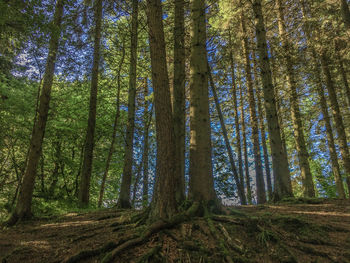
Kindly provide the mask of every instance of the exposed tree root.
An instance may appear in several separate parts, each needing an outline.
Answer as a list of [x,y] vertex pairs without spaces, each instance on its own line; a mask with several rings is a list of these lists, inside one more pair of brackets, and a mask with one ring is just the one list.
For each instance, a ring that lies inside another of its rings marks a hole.
[[162,247],[161,246],[157,246],[150,249],[146,254],[140,257],[137,261],[137,263],[148,262],[153,262],[151,261],[150,260],[159,253]]

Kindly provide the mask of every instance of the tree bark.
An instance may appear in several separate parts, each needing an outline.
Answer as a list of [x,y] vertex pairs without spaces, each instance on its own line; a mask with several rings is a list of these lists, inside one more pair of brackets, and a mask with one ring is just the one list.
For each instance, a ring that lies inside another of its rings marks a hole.
[[218,202],[214,188],[214,183],[212,171],[211,142],[211,134],[209,110],[208,71],[207,63],[206,38],[206,25],[205,4],[205,0],[191,0],[191,45],[190,68],[190,171],[189,194],[189,199],[195,201],[202,202],[206,205],[218,206]]
[[134,138],[135,118],[135,110],[136,88],[136,80],[137,58],[138,34],[138,0],[132,0],[132,18],[131,41],[130,53],[131,55],[130,60],[129,81],[128,104],[128,119],[126,133],[125,150],[124,163],[120,193],[119,199],[116,207],[123,208],[131,208],[130,198],[131,182],[132,177],[133,155],[133,142]]
[[91,82],[90,100],[89,109],[89,113],[87,130],[84,151],[84,155],[83,164],[78,197],[80,206],[84,207],[88,206],[89,202],[90,194],[90,184],[91,178],[93,157],[94,141],[96,118],[97,97],[98,89],[99,62],[100,58],[100,45],[101,35],[102,13],[102,0],[95,0],[95,20],[94,45],[93,64]]
[[185,125],[185,82],[186,74],[185,72],[186,68],[185,63],[186,59],[185,54],[185,25],[184,16],[185,0],[175,0],[174,43],[174,69],[173,92],[173,112],[174,120],[175,142],[176,148],[177,170],[176,174],[177,178],[176,189],[176,198],[178,203],[184,202],[185,197],[185,136],[186,132]]
[[241,21],[242,43],[243,52],[244,60],[244,66],[246,78],[246,82],[248,93],[249,108],[250,114],[250,119],[252,130],[252,136],[254,157],[255,171],[256,179],[257,199],[257,203],[261,204],[266,202],[266,195],[261,158],[259,135],[258,120],[256,110],[256,106],[253,87],[249,54],[249,49],[248,40],[244,18],[243,12],[241,15]]
[[338,141],[341,154],[343,161],[346,174],[346,179],[349,190],[350,188],[350,157],[344,125],[338,102],[335,88],[329,67],[328,65],[329,63],[327,55],[325,51],[322,51],[321,58],[321,63],[322,69],[325,77],[330,103],[331,101],[331,106],[336,129],[338,136]]
[[255,17],[255,26],[257,42],[257,48],[259,56],[259,61],[261,72],[261,77],[263,86],[264,96],[265,111],[268,127],[269,137],[272,159],[272,163],[274,179],[274,200],[279,200],[285,197],[293,196],[287,156],[283,148],[277,112],[274,88],[272,81],[270,64],[267,46],[265,25],[262,10],[261,0],[254,0],[252,4]]
[[152,78],[154,93],[154,98],[156,122],[157,159],[156,168],[156,181],[153,193],[150,218],[169,218],[177,212],[177,207],[174,183],[176,178],[175,171],[176,164],[175,139],[170,92],[166,58],[166,54],[163,23],[162,18],[163,15],[162,10],[161,0],[147,0],[147,19],[149,30],[149,35],[151,56]]
[[38,112],[38,117],[36,122],[34,125],[29,150],[28,160],[15,209],[8,222],[9,225],[13,225],[20,219],[31,217],[31,206],[37,168],[42,151],[42,146],[48,114],[51,95],[51,91],[53,80],[56,60],[59,43],[61,29],[61,25],[64,7],[64,0],[57,0],[53,21],[53,27],[49,44],[49,51],[46,64],[43,85],[40,97]]
[[209,64],[208,66],[209,72],[209,79],[215,103],[219,118],[225,143],[226,148],[229,158],[230,165],[232,170],[234,179],[236,183],[239,199],[240,197],[240,202],[242,205],[246,205],[247,203],[244,191],[244,185],[242,181],[240,181],[236,166],[234,162],[234,159],[232,150],[228,136],[226,127],[223,115],[221,109],[219,100],[217,94],[215,84],[213,80]]

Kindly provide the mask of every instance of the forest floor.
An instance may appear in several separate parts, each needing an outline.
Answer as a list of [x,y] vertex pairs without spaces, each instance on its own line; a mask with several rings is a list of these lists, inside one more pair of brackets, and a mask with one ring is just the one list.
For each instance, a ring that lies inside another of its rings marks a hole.
[[[229,215],[216,215],[200,218],[196,217],[167,229],[159,231],[151,235],[140,244],[122,251],[114,262],[235,262],[350,262],[350,200],[303,200],[256,206],[228,207]],[[139,211],[106,209],[94,212],[80,213],[71,213],[57,217],[42,219],[36,219],[25,223],[21,223],[11,228],[3,228],[0,232],[0,259],[3,263],[32,262],[100,262],[106,253],[114,249],[123,242],[140,235],[146,228],[145,224],[138,226],[132,219]]]

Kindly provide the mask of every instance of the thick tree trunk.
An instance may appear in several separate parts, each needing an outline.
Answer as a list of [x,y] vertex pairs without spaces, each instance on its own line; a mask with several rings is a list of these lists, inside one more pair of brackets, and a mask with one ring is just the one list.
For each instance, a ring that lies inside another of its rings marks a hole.
[[244,186],[243,181],[240,181],[236,166],[234,162],[233,152],[229,141],[226,127],[225,123],[221,109],[219,100],[217,94],[215,84],[213,80],[209,64],[208,66],[209,72],[209,79],[215,103],[219,118],[225,143],[226,148],[229,158],[230,165],[232,170],[233,174],[236,184],[240,201],[242,205],[246,205],[247,203],[244,191]]
[[235,71],[235,66],[233,56],[231,34],[229,35],[230,55],[229,53],[230,59],[231,76],[232,86],[233,105],[234,111],[235,124],[236,140],[236,147],[238,155],[238,166],[239,180],[244,190],[244,181],[243,164],[242,155],[241,138],[241,134],[239,122],[238,107],[237,93],[237,89]]
[[110,166],[110,163],[112,159],[113,154],[115,150],[115,144],[118,125],[120,114],[120,102],[121,80],[121,72],[123,64],[124,64],[125,54],[124,44],[123,43],[122,51],[122,55],[117,74],[117,86],[116,107],[116,112],[113,125],[113,129],[110,147],[109,150],[106,162],[106,164],[102,180],[99,194],[98,207],[102,206],[103,197],[105,189],[105,184],[107,179]]
[[255,57],[255,53],[253,50],[253,69],[257,98],[259,122],[259,126],[261,134],[262,142],[263,153],[265,168],[267,187],[269,200],[271,200],[273,196],[272,183],[271,177],[270,164],[267,146],[266,140],[265,129],[262,104],[262,92],[260,88],[259,89],[259,84],[257,70],[257,66]]
[[315,197],[315,189],[310,168],[309,161],[309,155],[306,144],[304,134],[304,130],[300,111],[299,106],[297,90],[297,85],[295,75],[293,68],[294,66],[292,60],[291,49],[290,44],[285,27],[284,18],[284,8],[281,0],[277,0],[278,18],[279,35],[282,46],[284,53],[283,57],[285,66],[287,82],[291,93],[290,97],[291,111],[291,115],[293,124],[296,148],[298,155],[300,169],[303,186],[303,192],[304,196],[309,197]]
[[133,142],[134,138],[135,116],[136,83],[137,54],[138,38],[138,0],[132,0],[132,18],[131,41],[130,53],[131,55],[130,60],[129,81],[128,104],[128,119],[126,133],[125,149],[124,164],[119,199],[116,207],[123,208],[131,208],[130,198],[131,182],[132,177],[133,155]]
[[214,188],[212,169],[211,144],[211,132],[209,110],[208,71],[207,63],[206,38],[206,25],[205,4],[205,0],[191,0],[191,16],[192,30],[191,34],[190,81],[190,171],[189,198],[195,201],[203,202],[206,205],[210,204],[216,207],[218,202]]
[[48,114],[50,99],[55,67],[56,58],[59,45],[60,32],[64,6],[63,0],[57,0],[53,21],[53,26],[54,26],[49,44],[49,51],[46,64],[43,85],[40,97],[38,112],[38,117],[36,122],[34,125],[30,145],[28,160],[15,209],[11,217],[8,222],[9,225],[13,225],[20,219],[31,217],[31,207],[37,169],[42,150],[42,146]]
[[242,43],[243,52],[244,60],[244,66],[246,78],[246,82],[248,93],[249,108],[250,114],[250,119],[252,130],[253,149],[254,155],[255,171],[256,179],[257,199],[257,203],[261,204],[266,202],[266,195],[261,158],[259,135],[258,120],[256,110],[256,106],[253,87],[249,54],[249,49],[248,40],[244,18],[243,13],[241,15],[241,21]]
[[350,157],[344,125],[338,102],[335,88],[331,74],[328,64],[329,64],[327,54],[323,51],[321,55],[321,64],[323,72],[325,76],[326,84],[331,105],[334,120],[338,136],[338,141],[343,161],[346,174],[346,179],[349,190],[350,188]]
[[240,102],[241,122],[242,131],[243,147],[244,165],[245,171],[246,191],[247,198],[248,204],[252,204],[252,195],[250,181],[249,166],[248,153],[248,149],[246,131],[245,115],[243,93],[243,89],[242,82],[240,77],[239,75],[239,80],[240,98]]
[[163,15],[162,10],[161,0],[147,0],[147,18],[149,30],[149,35],[151,56],[152,78],[154,93],[154,98],[156,122],[157,160],[156,169],[156,180],[152,203],[151,218],[169,218],[177,212],[177,207],[174,183],[176,179],[175,171],[176,161],[175,150],[175,138],[172,111],[167,66],[163,23],[162,18]]
[[185,69],[186,69],[185,62],[186,59],[185,54],[185,29],[184,16],[185,0],[175,0],[174,43],[174,70],[173,93],[173,108],[174,126],[175,136],[176,154],[177,164],[176,168],[178,169],[176,173],[177,178],[176,189],[176,198],[178,203],[184,202],[185,197],[185,135],[186,131],[185,126],[185,80],[186,76]]
[[272,163],[274,179],[274,199],[277,200],[287,197],[293,196],[287,156],[283,148],[276,106],[276,101],[274,95],[274,87],[272,82],[271,71],[266,38],[266,33],[262,11],[261,0],[254,0],[252,4],[255,17],[255,26],[257,41],[257,48],[259,56],[259,61],[261,72],[261,77],[263,86],[264,96],[265,111],[268,127],[269,137],[272,159]]
[[93,64],[91,82],[90,100],[89,109],[89,113],[87,130],[84,151],[84,157],[83,162],[82,173],[80,183],[79,193],[78,197],[80,205],[83,207],[89,205],[90,191],[90,184],[91,178],[93,157],[94,141],[96,118],[97,97],[98,89],[99,62],[100,58],[100,45],[101,35],[102,13],[102,0],[95,0],[95,23],[96,23],[94,35],[94,45]]

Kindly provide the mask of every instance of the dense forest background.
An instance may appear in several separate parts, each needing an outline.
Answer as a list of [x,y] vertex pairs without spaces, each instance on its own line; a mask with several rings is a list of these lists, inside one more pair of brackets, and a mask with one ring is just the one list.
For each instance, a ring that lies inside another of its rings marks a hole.
[[[307,197],[344,198],[349,196],[350,158],[348,144],[350,133],[349,44],[350,20],[349,3],[345,0],[278,0],[162,1],[162,23],[152,21],[152,7],[159,11],[160,1],[79,1],[26,1],[0,1],[0,220],[5,220],[14,211],[20,216],[23,199],[29,200],[29,209],[36,215],[45,213],[58,214],[77,207],[109,207],[117,204],[122,207],[146,207],[152,199],[156,181],[157,153],[169,157],[159,149],[160,140],[166,136],[155,137],[169,119],[169,108],[162,106],[171,101],[174,115],[172,128],[177,152],[164,162],[176,162],[176,172],[185,179],[172,181],[184,186],[178,192],[186,195],[192,174],[211,167],[195,166],[196,161],[190,161],[190,151],[195,145],[190,127],[194,114],[201,114],[190,107],[196,105],[205,109],[206,99],[210,118],[210,137],[202,137],[209,145],[202,147],[209,153],[212,171],[216,194],[225,205],[245,203],[254,204],[290,197]],[[25,176],[36,179],[32,193],[24,193]],[[164,32],[164,53],[161,45],[155,47],[157,40],[148,40],[159,32]],[[165,80],[155,83],[156,71],[167,73]],[[155,64],[163,54],[166,64]],[[197,135],[206,125],[197,124]],[[206,16],[206,24],[195,21]],[[205,75],[204,81],[195,77],[199,74]],[[169,90],[161,94],[159,86]]]

